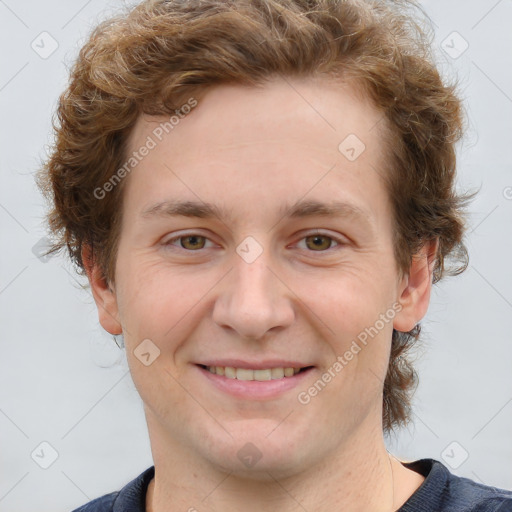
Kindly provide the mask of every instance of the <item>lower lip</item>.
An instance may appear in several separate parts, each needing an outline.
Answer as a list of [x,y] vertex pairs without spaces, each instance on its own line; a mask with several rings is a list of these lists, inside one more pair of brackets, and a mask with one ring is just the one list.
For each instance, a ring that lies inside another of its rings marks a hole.
[[252,400],[264,400],[276,398],[299,385],[310,373],[315,368],[309,368],[290,377],[265,381],[245,381],[236,379],[232,379],[212,373],[208,370],[196,365],[202,375],[204,375],[217,389],[237,398]]

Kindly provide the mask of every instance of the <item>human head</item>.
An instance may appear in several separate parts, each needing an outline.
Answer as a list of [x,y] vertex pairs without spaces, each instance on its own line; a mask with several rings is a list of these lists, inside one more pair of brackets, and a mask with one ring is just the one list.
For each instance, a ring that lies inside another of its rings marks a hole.
[[[444,85],[429,55],[428,44],[421,32],[402,11],[407,2],[316,1],[296,0],[238,1],[200,0],[196,1],[144,1],[127,15],[100,24],[82,49],[71,74],[71,82],[59,102],[56,144],[38,182],[54,203],[48,219],[57,239],[53,250],[66,246],[79,271],[84,271],[83,250],[90,247],[108,282],[114,283],[125,178],[107,191],[104,186],[127,162],[127,141],[140,114],[180,116],[189,98],[200,98],[213,86],[232,83],[261,84],[274,75],[286,77],[328,76],[350,83],[382,113],[382,123],[390,158],[384,174],[394,212],[396,264],[401,272],[407,273],[414,254],[429,240],[439,240],[433,277],[437,282],[446,272],[444,260],[452,254],[461,262],[454,274],[466,268],[461,210],[464,200],[455,193],[455,143],[461,135],[461,107],[452,87]],[[383,421],[385,430],[408,420],[410,393],[416,382],[415,371],[404,356],[407,349],[419,335],[419,326],[407,333],[394,331],[389,367],[384,387]]]

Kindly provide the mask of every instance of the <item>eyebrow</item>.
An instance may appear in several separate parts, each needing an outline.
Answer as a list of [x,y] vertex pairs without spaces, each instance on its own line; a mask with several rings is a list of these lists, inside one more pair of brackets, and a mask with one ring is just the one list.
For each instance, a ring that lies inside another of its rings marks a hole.
[[[196,201],[184,201],[166,200],[154,204],[144,209],[140,215],[144,218],[184,216],[182,217],[214,218],[223,221],[233,220],[234,216],[231,212],[211,203]],[[328,203],[312,200],[300,200],[290,206],[284,205],[280,210],[280,219],[285,218],[303,218],[317,216],[346,217],[357,218],[369,222],[369,216],[367,212],[359,207],[353,204],[337,201],[333,201]]]

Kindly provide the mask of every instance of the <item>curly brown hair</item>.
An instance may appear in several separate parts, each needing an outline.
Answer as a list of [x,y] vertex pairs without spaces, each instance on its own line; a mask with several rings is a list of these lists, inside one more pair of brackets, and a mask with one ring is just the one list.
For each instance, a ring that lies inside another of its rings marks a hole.
[[[430,31],[424,25],[425,16],[414,2],[342,0],[147,0],[125,13],[99,24],[82,48],[71,71],[69,85],[60,98],[55,126],[56,140],[51,152],[36,181],[51,205],[47,220],[55,240],[47,255],[66,247],[81,276],[85,274],[82,250],[87,247],[109,283],[114,281],[124,179],[100,201],[94,191],[103,186],[126,161],[127,140],[140,114],[171,115],[191,96],[198,98],[211,86],[228,83],[259,84],[277,74],[286,77],[328,76],[357,83],[359,91],[381,111],[387,125],[386,137],[392,164],[384,178],[394,210],[395,233],[394,248],[398,269],[406,273],[417,250],[426,242],[437,238],[439,243],[434,270],[434,283],[447,273],[457,275],[467,267],[467,252],[462,240],[465,227],[463,209],[470,196],[455,193],[455,144],[463,134],[462,109],[453,85],[444,85],[432,56]],[[411,396],[419,379],[406,353],[419,338],[420,325],[408,333],[393,331],[390,359],[383,392],[383,426],[385,433],[411,420]],[[446,269],[445,260],[450,256],[454,267]]]

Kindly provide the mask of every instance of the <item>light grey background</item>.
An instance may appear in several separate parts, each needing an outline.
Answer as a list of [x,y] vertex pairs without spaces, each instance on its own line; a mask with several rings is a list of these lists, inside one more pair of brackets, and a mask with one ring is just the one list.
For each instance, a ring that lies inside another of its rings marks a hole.
[[[142,405],[129,375],[125,356],[99,326],[94,302],[63,256],[44,261],[35,256],[32,248],[46,235],[42,219],[45,206],[32,178],[52,139],[51,118],[59,93],[65,88],[68,66],[92,27],[123,3],[110,0],[27,1],[0,0],[0,144],[0,224],[1,228],[0,295],[0,510],[7,512],[34,510],[41,512],[68,511],[93,498],[120,488],[153,463]],[[489,485],[512,489],[512,349],[511,328],[512,306],[512,61],[512,0],[432,1],[422,2],[435,25],[436,45],[444,75],[458,77],[468,112],[469,131],[459,150],[459,184],[463,189],[481,187],[481,192],[471,207],[471,225],[467,239],[472,262],[465,274],[436,285],[428,315],[423,323],[424,336],[417,360],[421,383],[415,397],[415,423],[387,441],[391,452],[407,461],[428,456],[445,462],[455,473]],[[59,455],[46,470],[39,465],[51,462],[52,449]],[[52,44],[59,44],[51,56]]]

